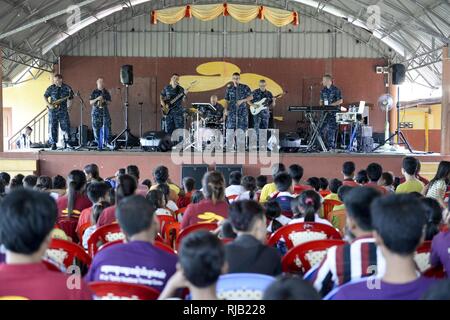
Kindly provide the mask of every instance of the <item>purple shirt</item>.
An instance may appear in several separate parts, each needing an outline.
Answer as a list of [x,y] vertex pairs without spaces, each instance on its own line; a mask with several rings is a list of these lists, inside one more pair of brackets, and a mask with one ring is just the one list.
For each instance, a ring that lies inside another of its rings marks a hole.
[[442,232],[437,235],[433,238],[431,250],[430,261],[431,265],[435,267],[442,265],[444,268],[448,276],[450,276],[450,231]]
[[377,280],[373,278],[366,279],[348,284],[341,287],[332,292],[327,298],[330,300],[420,300],[422,297],[437,280],[421,276],[417,279],[411,282],[404,284],[394,284],[380,281],[378,289],[376,283]]
[[177,256],[166,252],[158,248],[147,242],[139,241],[133,241],[129,243],[118,244],[105,249],[96,254],[94,258],[91,266],[85,278],[86,282],[99,281],[103,281],[124,282],[128,283],[146,285],[162,291],[168,280],[176,271]]

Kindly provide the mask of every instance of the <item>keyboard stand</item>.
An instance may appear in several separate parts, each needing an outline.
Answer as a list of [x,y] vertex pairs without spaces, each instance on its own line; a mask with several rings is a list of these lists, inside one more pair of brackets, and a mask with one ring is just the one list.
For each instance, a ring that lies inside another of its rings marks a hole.
[[311,137],[310,142],[307,148],[307,152],[312,152],[317,141],[318,142],[319,142],[321,149],[322,147],[323,152],[328,152],[328,150],[325,144],[321,135],[321,128],[323,127],[326,117],[326,113],[321,113],[321,117],[318,126],[315,122],[313,115],[313,113],[309,112],[306,113],[306,117],[310,122],[310,126],[312,130],[313,133]]

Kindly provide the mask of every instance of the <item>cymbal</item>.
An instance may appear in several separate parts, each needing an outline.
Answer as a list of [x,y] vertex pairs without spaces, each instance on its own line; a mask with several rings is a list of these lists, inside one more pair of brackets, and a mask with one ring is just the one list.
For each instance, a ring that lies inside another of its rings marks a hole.
[[284,122],[284,117],[280,116],[281,117],[274,117],[274,119],[275,121]]
[[196,113],[199,111],[195,108],[190,108],[189,107],[188,112],[192,113]]

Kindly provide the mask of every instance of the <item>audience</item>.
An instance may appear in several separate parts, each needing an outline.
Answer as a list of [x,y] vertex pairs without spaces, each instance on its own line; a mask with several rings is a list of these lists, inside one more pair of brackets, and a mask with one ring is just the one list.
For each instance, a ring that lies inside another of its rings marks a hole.
[[425,213],[426,217],[425,241],[432,241],[435,235],[439,233],[440,229],[443,219],[442,209],[438,201],[432,198],[423,198],[419,200],[423,203],[426,209]]
[[155,183],[149,190],[153,190],[157,188],[159,184],[168,184],[170,188],[170,192],[169,199],[175,202],[175,204],[178,200],[179,195],[181,191],[181,189],[176,185],[170,182],[169,173],[169,171],[167,167],[163,166],[159,166],[155,168],[153,172],[153,176]]
[[308,190],[303,192],[298,198],[298,208],[300,212],[300,215],[296,215],[292,221],[288,224],[302,223],[307,222],[312,222],[319,223],[331,226],[331,224],[328,220],[320,218],[319,213],[322,207],[322,199],[320,195],[316,192],[312,190]]
[[105,209],[98,221],[97,224],[99,227],[113,223],[117,221],[116,214],[116,210],[117,206],[122,200],[135,194],[137,187],[137,183],[135,178],[129,175],[125,174],[118,177],[117,182],[115,193],[115,204]]
[[387,193],[390,194],[395,193],[394,181],[394,177],[392,173],[388,172],[383,172],[381,177],[378,183],[379,185],[380,186],[386,189]]
[[405,178],[405,182],[401,183],[396,189],[396,193],[400,194],[403,193],[410,193],[414,192],[421,193],[424,188],[424,184],[420,180],[416,178],[416,171],[417,173],[419,163],[417,159],[413,157],[407,157],[403,159],[402,168],[402,174]]
[[37,190],[51,193],[53,188],[52,181],[52,179],[48,176],[41,176],[37,179],[35,187],[36,191]]
[[228,199],[231,204],[237,197],[238,197],[243,193],[245,192],[245,188],[241,185],[242,179],[242,173],[239,171],[235,171],[230,173],[229,178],[229,185],[225,190],[225,195]]
[[310,283],[296,276],[281,276],[267,288],[263,296],[263,300],[290,301],[304,301],[321,300],[320,296],[314,288]]
[[343,164],[342,169],[342,173],[344,177],[343,184],[344,185],[352,187],[357,187],[358,183],[354,181],[355,177],[355,173],[356,169],[355,163],[351,161],[348,161]]
[[24,178],[23,183],[24,188],[28,189],[32,189],[36,186],[38,178],[37,176],[33,175],[29,175]]
[[173,212],[169,210],[166,206],[167,200],[167,196],[160,190],[153,190],[147,193],[146,199],[150,202],[149,203],[156,209],[154,213],[158,216],[173,216]]
[[324,200],[330,200],[339,201],[338,192],[339,188],[344,184],[338,179],[332,179],[330,182],[329,186],[330,192],[331,193],[326,196],[325,196]]
[[78,287],[68,287],[68,276],[60,272],[49,271],[42,261],[51,239],[50,234],[55,224],[58,213],[55,202],[48,194],[22,189],[13,192],[4,198],[0,206],[0,240],[6,251],[6,262],[0,265],[0,296],[15,296],[33,300],[91,300],[93,295],[81,279]]
[[[265,185],[261,191],[260,202],[260,203],[264,203],[270,200],[272,194],[276,192],[277,188],[274,182]],[[286,168],[284,164],[280,163],[272,165],[272,178],[275,179],[275,178],[279,173],[286,172]]]
[[382,195],[375,189],[366,187],[357,187],[350,190],[345,198],[345,203],[347,212],[346,225],[346,235],[350,243],[329,249],[326,256],[320,265],[309,273],[305,278],[311,281],[322,296],[326,296],[333,289],[351,281],[370,276],[377,272],[379,268],[384,269],[383,265],[381,253],[377,248],[375,241],[372,235],[373,230],[370,206],[372,202]]
[[290,175],[286,172],[282,172],[277,175],[274,180],[277,190],[274,194],[271,195],[271,200],[275,201],[281,206],[282,214],[289,218],[293,218],[293,214],[291,208],[291,202],[294,198],[294,195],[292,193],[292,179]]
[[300,165],[294,164],[290,166],[288,171],[293,181],[293,193],[297,195],[301,194],[303,191],[307,190],[311,190],[311,187],[305,183],[301,182],[304,174],[304,169]]
[[94,233],[97,228],[97,223],[101,215],[106,208],[109,207],[109,203],[105,201],[101,201],[103,202],[95,203],[92,208],[90,217],[91,219],[90,224],[91,224],[84,232],[82,236],[82,245],[87,251],[88,247],[88,240],[92,234],[93,233]]
[[256,178],[257,189],[256,194],[258,199],[260,199],[261,198],[261,194],[262,190],[267,183],[268,181],[267,176],[261,175]]
[[190,234],[182,240],[179,255],[179,261],[176,272],[167,284],[159,299],[167,299],[175,296],[177,290],[183,288],[188,288],[191,296],[191,300],[217,300],[216,291],[216,285],[220,275],[226,273],[227,267],[225,260],[225,252],[222,243],[216,236],[209,232],[205,231],[201,231]]
[[[431,253],[430,260],[431,265],[435,267],[443,266],[443,267],[446,272],[448,277],[450,276],[450,233],[449,229],[448,229],[434,236],[432,243]],[[444,221],[450,228],[450,202],[449,207],[447,211],[447,215]]]
[[200,201],[199,203],[189,205],[184,213],[181,224],[181,228],[183,229],[191,225],[199,223],[216,223],[228,217],[228,204],[225,197],[225,183],[223,175],[219,172],[214,171],[206,173],[202,182],[205,199]]
[[257,202],[245,200],[246,201],[238,201],[232,204],[229,209],[229,219],[237,237],[233,242],[225,246],[226,259],[229,267],[228,273],[251,273],[264,274],[274,276],[281,274],[281,257],[275,248],[269,247],[265,245],[267,232],[266,219],[263,208]]
[[347,185],[342,185],[338,190],[338,201],[339,201],[343,204],[337,205],[336,204],[333,208],[333,211],[344,210],[345,208],[345,201],[346,197],[350,191],[354,189],[356,187],[351,187]]
[[136,180],[137,189],[136,190],[136,194],[141,195],[145,197],[149,190],[149,189],[146,185],[142,184],[139,183],[140,177],[140,173],[139,168],[135,165],[128,165],[126,169],[126,174],[131,176],[135,178]]
[[86,177],[83,171],[78,170],[74,170],[69,173],[67,180],[68,186],[67,195],[60,197],[56,200],[58,209],[59,216],[78,217],[84,209],[91,207],[92,203],[86,195],[85,195]]
[[361,186],[365,185],[370,182],[369,181],[368,174],[366,170],[362,170],[358,172],[355,178],[355,182],[359,185]]
[[195,191],[195,184],[196,182],[194,178],[190,177],[186,177],[182,180],[184,195],[180,196],[179,197],[176,204],[178,208],[184,208],[188,206],[191,202],[191,199],[192,195]]
[[443,161],[439,164],[437,172],[434,178],[430,182],[427,188],[425,188],[424,193],[427,197],[436,199],[442,207],[445,207],[445,195],[447,191],[447,187],[450,181],[450,162],[446,161]]
[[254,177],[250,176],[245,176],[242,180],[242,185],[245,191],[245,192],[241,193],[237,198],[236,201],[249,200],[259,201],[259,200],[256,193],[257,188],[256,184],[256,180]]
[[86,176],[87,183],[96,182],[100,182],[104,180],[100,177],[99,168],[97,164],[89,164],[85,166],[83,170]]
[[[272,233],[276,232],[277,230],[286,225],[290,223],[291,219],[282,214],[282,210],[278,202],[272,200],[264,204],[265,213],[267,221],[269,222],[267,228],[267,232]],[[291,207],[292,209],[292,205],[294,201],[292,201],[291,203]]]
[[414,257],[414,253],[423,240],[423,232],[426,222],[424,205],[416,198],[406,195],[390,195],[374,201],[371,206],[371,215],[375,241],[386,261],[386,267],[385,272],[380,274],[380,279],[376,278],[371,281],[364,280],[356,283],[348,284],[339,288],[335,292],[330,294],[331,298],[335,300],[419,300],[436,281],[418,274]]
[[319,191],[322,196],[323,197],[327,196],[330,192],[328,189],[329,185],[329,182],[327,178],[321,177],[320,179],[319,177],[320,185],[320,189]]
[[139,284],[149,286],[161,291],[170,277],[175,273],[177,260],[176,256],[154,246],[154,240],[157,234],[158,224],[156,219],[155,210],[145,198],[138,195],[134,195],[123,199],[119,204],[116,211],[118,222],[128,242],[121,244],[117,244],[99,252],[95,255],[88,273],[85,278],[88,282],[97,281],[109,281]]
[[379,191],[384,195],[385,195],[389,192],[383,187],[378,185],[378,183],[382,175],[383,171],[383,169],[381,165],[377,163],[371,163],[367,168],[367,175],[369,179],[369,181],[365,186],[374,188],[375,189]]
[[320,192],[320,179],[317,177],[312,177],[307,180],[307,184],[309,185],[311,189],[317,191],[315,192]]

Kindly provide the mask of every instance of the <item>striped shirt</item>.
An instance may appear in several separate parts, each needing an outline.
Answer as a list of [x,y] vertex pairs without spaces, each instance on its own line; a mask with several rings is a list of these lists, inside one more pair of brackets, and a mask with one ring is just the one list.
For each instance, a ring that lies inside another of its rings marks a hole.
[[334,247],[329,249],[326,256],[320,265],[309,272],[305,277],[308,280],[313,283],[314,287],[319,291],[322,296],[325,296],[335,288],[354,280],[363,278],[376,274],[384,274],[385,266],[385,262],[380,250],[377,247],[373,238],[369,237],[357,238],[353,243]]

